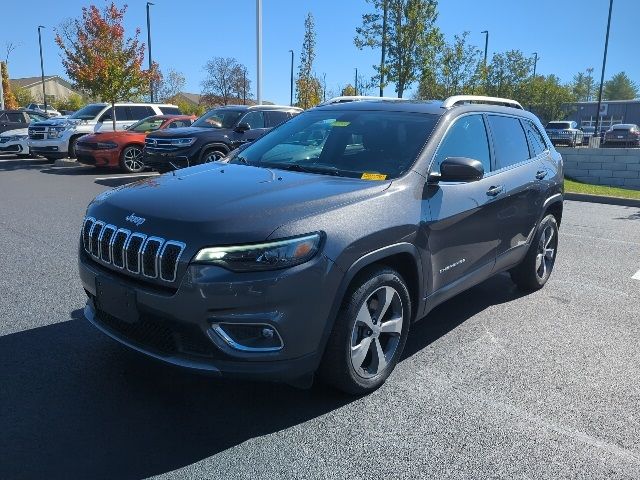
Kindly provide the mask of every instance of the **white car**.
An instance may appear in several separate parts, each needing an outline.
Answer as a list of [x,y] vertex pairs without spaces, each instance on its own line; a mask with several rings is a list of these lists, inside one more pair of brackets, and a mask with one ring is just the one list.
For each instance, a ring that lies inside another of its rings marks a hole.
[[45,111],[45,104],[30,103],[25,109],[39,112],[49,117],[56,117],[61,116],[61,113],[49,105],[48,104]]
[[30,152],[28,144],[28,128],[24,128],[22,129],[17,129],[6,131],[0,134],[0,154],[14,154],[20,157],[30,157]]

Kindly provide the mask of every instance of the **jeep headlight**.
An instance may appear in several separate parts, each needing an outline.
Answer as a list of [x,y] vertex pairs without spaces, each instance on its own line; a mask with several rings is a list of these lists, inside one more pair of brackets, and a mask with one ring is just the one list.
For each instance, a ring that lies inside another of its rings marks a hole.
[[194,262],[218,265],[227,269],[238,272],[269,270],[285,268],[301,264],[308,261],[316,255],[319,250],[322,236],[318,233],[314,233],[303,236],[263,243],[237,246],[211,247],[201,249],[194,258]]

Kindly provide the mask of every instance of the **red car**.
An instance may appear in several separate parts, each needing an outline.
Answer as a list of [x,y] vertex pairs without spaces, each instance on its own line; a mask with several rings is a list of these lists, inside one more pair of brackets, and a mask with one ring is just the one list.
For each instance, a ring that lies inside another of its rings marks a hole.
[[138,173],[146,168],[142,161],[144,144],[146,135],[150,132],[167,128],[173,128],[188,127],[198,117],[185,115],[156,115],[145,118],[130,126],[127,130],[121,131],[97,133],[83,136],[76,142],[76,156],[79,163],[103,167],[115,167],[130,173]]

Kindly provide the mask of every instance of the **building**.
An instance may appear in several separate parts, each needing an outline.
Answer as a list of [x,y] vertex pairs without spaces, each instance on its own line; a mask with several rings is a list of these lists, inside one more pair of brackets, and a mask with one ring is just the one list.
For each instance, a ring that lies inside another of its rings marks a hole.
[[[615,124],[626,123],[636,124],[640,125],[640,98],[633,100],[624,100],[602,101],[600,111],[600,125],[604,128],[608,128]],[[563,105],[566,115],[566,119],[576,121],[580,127],[591,126],[595,126],[597,106],[597,101],[590,101],[588,102],[578,102]]]
[[[72,94],[80,95],[69,82],[56,75],[44,77],[45,83],[45,88],[48,102],[64,100],[68,99]],[[35,101],[40,103],[43,101],[42,88],[42,81],[41,77],[29,77],[25,78],[11,79],[10,82],[12,90],[19,88],[27,89]]]

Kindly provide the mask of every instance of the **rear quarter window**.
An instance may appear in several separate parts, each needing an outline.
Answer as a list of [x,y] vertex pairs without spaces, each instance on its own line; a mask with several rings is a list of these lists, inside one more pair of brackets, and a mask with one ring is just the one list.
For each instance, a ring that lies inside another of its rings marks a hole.
[[492,115],[488,115],[488,119],[494,146],[496,169],[504,168],[524,161],[530,159],[530,154],[528,145],[524,130],[518,118],[505,116]]

